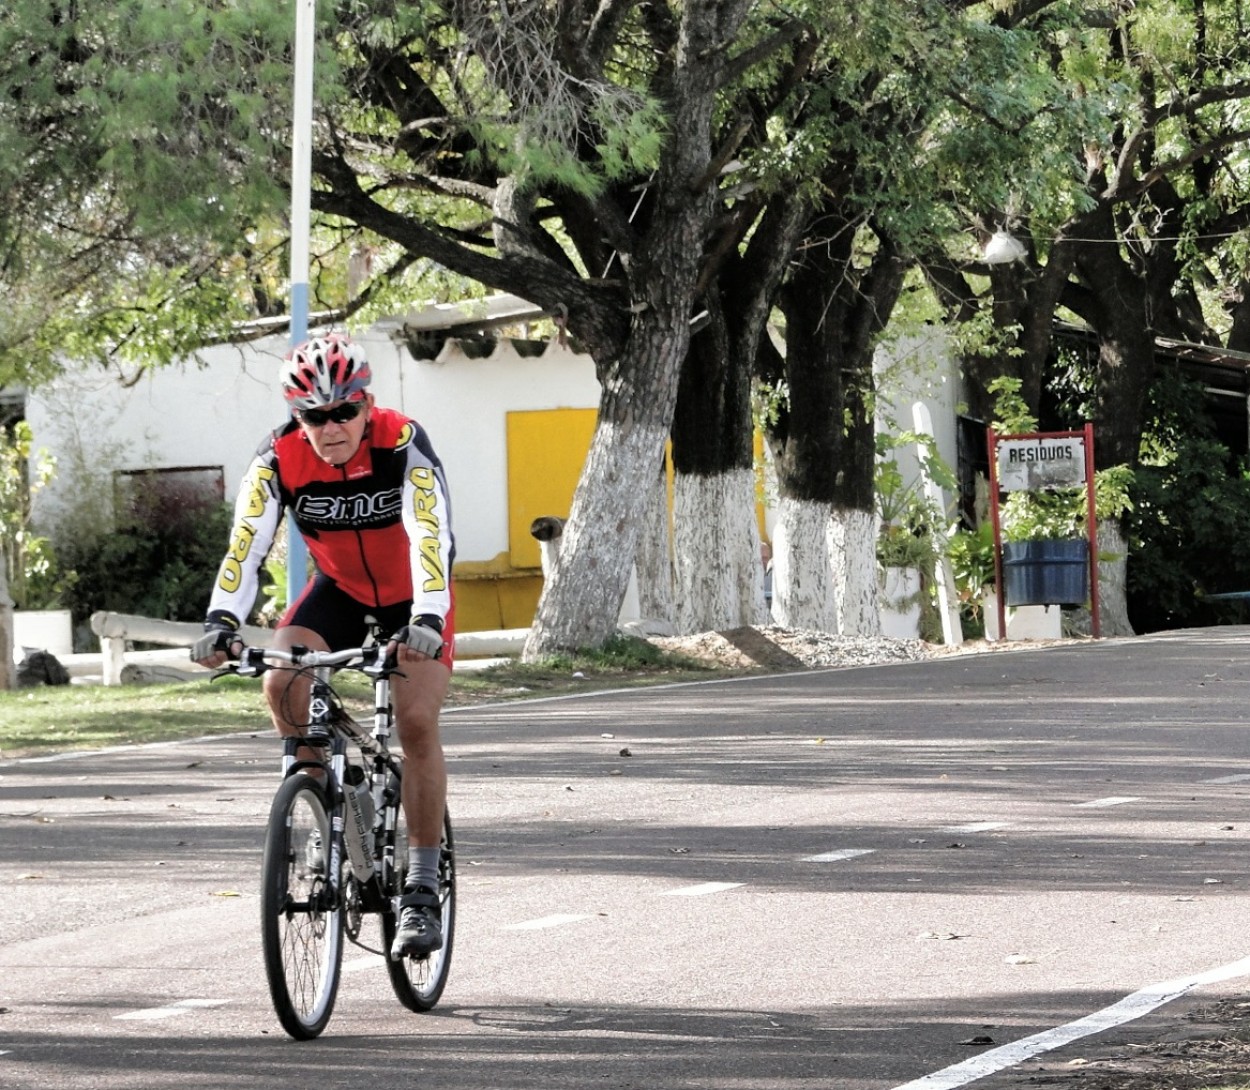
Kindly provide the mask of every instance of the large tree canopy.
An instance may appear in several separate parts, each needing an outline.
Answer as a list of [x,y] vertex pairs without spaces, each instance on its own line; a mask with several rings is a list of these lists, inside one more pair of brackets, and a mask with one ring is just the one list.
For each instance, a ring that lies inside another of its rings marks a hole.
[[[541,605],[530,651],[598,642],[610,632],[632,557],[636,521],[672,420],[695,313],[709,308],[716,340],[693,356],[707,371],[755,357],[768,308],[783,299],[809,352],[790,369],[813,385],[788,391],[786,435],[834,388],[825,423],[805,436],[812,450],[842,450],[830,489],[853,507],[868,503],[871,342],[885,323],[904,263],[919,258],[949,313],[973,330],[968,370],[979,383],[1002,371],[1023,372],[1037,389],[1053,316],[1064,306],[1099,330],[1107,365],[1097,398],[1117,451],[1131,446],[1134,390],[1115,383],[1155,331],[1238,344],[1250,339],[1250,305],[1244,302],[1244,47],[1239,6],[1144,0],[1135,5],[872,0],[852,6],[801,0],[782,8],[741,0],[550,0],[511,5],[450,1],[342,0],[320,4],[313,185],[315,306],[340,315],[400,308],[442,285],[510,290],[539,304],[594,356],[603,391],[598,430],[558,564]],[[0,382],[36,379],[66,357],[132,366],[166,362],[213,338],[240,334],[242,320],[281,316],[285,301],[291,14],[264,0],[121,0],[105,7],[60,0],[13,0],[0,18],[0,139],[11,153],[0,166],[0,283],[9,302],[0,321]],[[1002,226],[1026,238],[1028,261],[1007,267],[980,265],[971,242]],[[718,424],[708,450],[685,449],[693,467],[742,460],[745,444]],[[740,375],[723,407],[743,419]]]

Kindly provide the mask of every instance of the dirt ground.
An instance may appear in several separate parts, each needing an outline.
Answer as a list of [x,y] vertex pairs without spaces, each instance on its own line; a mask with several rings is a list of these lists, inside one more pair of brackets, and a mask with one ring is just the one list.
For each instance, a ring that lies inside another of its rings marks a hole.
[[1250,1000],[1225,1000],[1197,1008],[1169,1023],[1165,1007],[1163,1028],[1151,1031],[1135,1030],[1130,1026],[1117,1033],[1117,1040],[1102,1042],[1094,1037],[1083,1047],[1071,1046],[1080,1053],[1076,1059],[1048,1060],[1044,1055],[1021,1066],[1010,1087],[1045,1087],[1054,1090],[1208,1090],[1250,1087]]

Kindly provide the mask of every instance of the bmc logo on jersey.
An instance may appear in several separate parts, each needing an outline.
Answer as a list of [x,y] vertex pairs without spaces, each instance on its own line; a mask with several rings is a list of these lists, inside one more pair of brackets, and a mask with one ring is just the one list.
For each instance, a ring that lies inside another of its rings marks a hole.
[[341,527],[359,527],[389,524],[398,520],[401,508],[401,489],[395,488],[373,493],[364,493],[342,496],[299,496],[294,504],[298,519],[307,523],[328,528]]

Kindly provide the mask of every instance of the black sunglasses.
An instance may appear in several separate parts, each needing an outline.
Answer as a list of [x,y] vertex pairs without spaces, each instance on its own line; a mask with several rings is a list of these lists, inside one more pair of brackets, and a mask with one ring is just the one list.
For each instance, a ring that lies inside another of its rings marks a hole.
[[304,409],[299,411],[299,417],[302,422],[310,426],[319,427],[331,422],[344,424],[355,419],[365,407],[365,401],[351,401],[340,404],[331,409]]

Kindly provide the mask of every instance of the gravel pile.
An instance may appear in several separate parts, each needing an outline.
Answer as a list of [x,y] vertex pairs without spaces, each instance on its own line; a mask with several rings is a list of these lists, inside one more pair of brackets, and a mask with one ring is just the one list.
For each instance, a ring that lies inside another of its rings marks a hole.
[[920,661],[934,656],[938,649],[920,640],[846,636],[770,625],[745,627],[718,632],[707,632],[685,637],[651,637],[651,642],[669,652],[728,668],[764,667],[773,669],[871,665],[885,663]]
[[761,634],[797,658],[807,667],[872,665],[883,663],[920,661],[932,657],[935,649],[920,639],[899,639],[883,637],[838,636],[820,632],[787,629],[777,626],[768,626],[760,630]]

